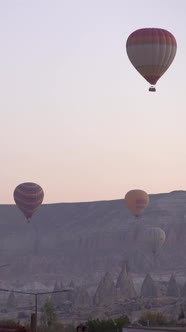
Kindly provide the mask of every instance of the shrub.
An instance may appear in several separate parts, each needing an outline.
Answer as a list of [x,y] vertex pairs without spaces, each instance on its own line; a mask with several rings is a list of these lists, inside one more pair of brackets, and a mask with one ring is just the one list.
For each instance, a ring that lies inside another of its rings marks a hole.
[[165,316],[160,312],[157,312],[147,311],[140,317],[139,322],[141,324],[144,326],[149,326],[147,325],[154,326],[163,326],[167,324],[167,320]]
[[130,323],[129,319],[127,316],[123,316],[121,317],[116,319],[102,320],[97,319],[95,320],[89,320],[87,323],[89,332],[113,332],[118,331],[116,332],[121,332],[123,327],[129,325]]

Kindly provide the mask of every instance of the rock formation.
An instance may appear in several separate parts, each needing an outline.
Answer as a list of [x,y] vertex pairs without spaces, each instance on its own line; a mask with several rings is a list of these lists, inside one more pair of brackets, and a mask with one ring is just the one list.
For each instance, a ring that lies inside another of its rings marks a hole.
[[181,293],[182,297],[186,298],[186,280],[181,291]]
[[92,301],[91,297],[87,291],[87,290],[81,287],[78,288],[77,287],[74,293],[73,304],[76,307],[83,308],[87,307],[86,308],[91,306],[92,305]]
[[71,281],[68,286],[68,287],[73,288],[75,288],[75,285],[73,281]]
[[144,297],[158,297],[158,289],[156,285],[154,280],[152,278],[150,274],[148,273],[145,278],[142,285],[141,290],[141,296]]
[[112,303],[116,296],[116,290],[115,285],[110,274],[110,273],[107,272],[99,284],[95,294],[94,296],[94,300],[93,300],[95,305],[105,304]]
[[173,275],[171,275],[171,277],[169,281],[167,289],[166,296],[174,297],[178,297],[179,295],[179,289],[175,279]]
[[133,282],[132,277],[131,277],[129,272],[128,271],[128,267],[125,265],[119,275],[117,281],[116,285],[117,293],[117,297],[121,298],[122,299],[124,298],[129,299],[134,298],[136,297],[136,293]]

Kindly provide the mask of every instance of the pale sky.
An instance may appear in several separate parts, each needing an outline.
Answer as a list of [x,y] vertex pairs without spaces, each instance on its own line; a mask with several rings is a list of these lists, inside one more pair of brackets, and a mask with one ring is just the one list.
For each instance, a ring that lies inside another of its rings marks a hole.
[[[117,199],[123,198],[128,190],[138,188],[145,190],[150,194],[175,190],[186,189],[186,92],[185,87],[186,59],[186,0],[180,0],[51,0],[0,0],[0,144],[0,204],[13,203],[13,192],[15,187],[22,182],[35,182],[42,186],[45,193],[44,203],[71,202]],[[126,54],[126,41],[130,33],[139,28],[154,27],[167,29],[175,36],[178,46],[176,57],[172,65],[157,83],[157,93],[148,93],[149,85],[132,66]]]

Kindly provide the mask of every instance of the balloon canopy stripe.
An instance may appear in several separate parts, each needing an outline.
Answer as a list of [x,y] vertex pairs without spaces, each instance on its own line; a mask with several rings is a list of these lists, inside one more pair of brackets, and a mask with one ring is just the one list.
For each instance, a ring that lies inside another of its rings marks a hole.
[[160,44],[172,45],[176,46],[177,45],[175,37],[168,31],[164,29],[150,28],[143,28],[145,29],[140,29],[136,31],[133,32],[129,37],[127,41],[127,46],[129,46],[139,44],[143,45],[144,44],[150,44],[153,42],[154,45],[155,43]]
[[26,193],[26,195],[24,192],[17,190],[15,196],[16,194],[16,199],[22,201],[26,202],[26,200],[29,204],[29,202],[31,203],[37,201],[35,200],[39,201],[38,200],[42,202],[43,198],[43,191],[39,192],[40,193],[30,194]]
[[145,209],[146,205],[147,207],[148,201],[146,199],[142,200],[138,200],[137,198],[136,203],[136,208],[139,209]]
[[19,187],[16,187],[16,192],[18,193],[22,193],[26,196],[34,195],[36,194],[43,193],[43,191],[41,187],[39,188],[35,187],[23,186],[25,187],[21,186],[17,186]]
[[43,200],[42,198],[32,201],[34,200],[31,201],[28,201],[26,198],[26,200],[18,198],[17,196],[16,198],[16,203],[17,205],[21,205],[28,206],[28,208],[32,206],[35,207],[33,206],[37,206],[41,204]]

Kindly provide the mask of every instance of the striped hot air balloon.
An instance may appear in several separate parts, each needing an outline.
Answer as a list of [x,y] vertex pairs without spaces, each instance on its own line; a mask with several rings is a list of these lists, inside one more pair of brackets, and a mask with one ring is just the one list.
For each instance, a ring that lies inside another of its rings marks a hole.
[[13,194],[15,202],[18,208],[20,209],[27,219],[29,221],[37,209],[42,203],[44,196],[44,192],[43,190],[38,184],[30,182],[24,182],[26,183],[19,184],[15,189]]
[[176,54],[177,49],[177,45],[175,37],[168,31],[164,29],[158,28],[144,28],[134,31],[128,38],[126,44],[126,49],[129,59],[138,72],[152,85],[149,89],[149,91],[156,91],[154,86],[160,78],[167,70],[173,61]]

